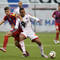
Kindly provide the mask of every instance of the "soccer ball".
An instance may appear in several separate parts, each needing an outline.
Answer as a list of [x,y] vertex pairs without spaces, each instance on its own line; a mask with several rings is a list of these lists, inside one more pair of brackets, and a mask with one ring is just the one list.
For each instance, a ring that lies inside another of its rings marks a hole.
[[50,59],[51,58],[55,58],[56,56],[56,52],[55,51],[51,51],[49,54]]

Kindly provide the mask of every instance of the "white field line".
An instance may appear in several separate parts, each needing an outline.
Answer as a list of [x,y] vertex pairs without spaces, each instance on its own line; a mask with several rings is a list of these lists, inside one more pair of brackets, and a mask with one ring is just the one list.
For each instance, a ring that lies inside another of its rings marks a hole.
[[[42,46],[46,47],[53,46],[57,47],[60,46],[60,45],[56,45],[52,44],[53,45],[49,44],[45,44]],[[27,44],[24,46],[33,46],[34,47],[38,45],[35,45]],[[13,44],[9,44],[6,46],[16,46]],[[3,44],[0,44],[0,46],[3,46]]]

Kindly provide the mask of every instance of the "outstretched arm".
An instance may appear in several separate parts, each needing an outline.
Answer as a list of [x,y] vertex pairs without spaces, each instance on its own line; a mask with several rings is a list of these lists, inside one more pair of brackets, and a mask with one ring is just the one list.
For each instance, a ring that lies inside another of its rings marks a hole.
[[29,17],[37,21],[37,22],[40,21],[39,18],[37,18],[34,16],[29,15]]
[[57,16],[55,14],[56,12],[57,11],[53,12],[52,17],[55,18]]
[[20,19],[17,19],[16,22],[15,29],[19,29],[18,28],[20,22]]
[[0,23],[0,25],[4,23],[5,21],[6,20],[2,20]]

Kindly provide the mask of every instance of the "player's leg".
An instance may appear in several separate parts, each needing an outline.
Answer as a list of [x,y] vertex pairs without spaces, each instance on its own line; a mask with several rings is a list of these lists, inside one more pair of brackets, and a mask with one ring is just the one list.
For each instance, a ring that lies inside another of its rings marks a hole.
[[6,52],[7,42],[8,44],[8,39],[11,35],[12,37],[12,32],[7,32],[5,36],[4,37],[3,48],[0,48],[1,51]]
[[59,40],[59,25],[57,24],[55,25],[56,29],[56,37],[54,41],[55,44],[60,43],[58,40]]
[[20,37],[19,42],[20,46],[21,46],[23,51],[23,55],[27,57],[28,56],[30,55],[26,52],[26,51],[24,42],[23,42],[26,37],[25,38],[24,34],[20,34],[19,39]]
[[[21,29],[19,29],[12,34],[15,39],[14,39],[19,41],[19,44],[16,44],[17,47],[22,50],[21,50],[23,53],[24,49],[25,49],[24,40],[22,40],[22,38],[24,39],[23,37],[21,37],[21,32],[23,31]],[[29,53],[25,50],[26,51],[26,55],[25,56],[29,56]],[[19,36],[20,35],[20,37]],[[21,38],[20,37],[21,37]],[[22,41],[21,40],[22,40]],[[20,41],[21,41],[21,42]],[[23,55],[24,55],[24,54]]]
[[15,46],[21,50],[22,51],[21,47],[18,41],[16,39],[15,42]]
[[18,35],[14,36],[15,47],[16,46],[17,47],[22,51],[23,51],[21,45],[19,43],[19,35]]
[[56,40],[59,40],[59,26],[56,26]]
[[[23,51],[20,44],[19,45],[19,40],[15,40],[15,44],[17,48],[18,47],[21,51],[22,53]],[[29,54],[27,50],[26,53],[27,55],[22,54],[26,57],[30,55]]]
[[39,38],[36,38],[31,41],[37,43],[39,47],[41,52],[41,56],[47,58],[48,58],[48,56],[44,54],[44,52],[43,48],[42,43],[41,43]]
[[41,56],[46,57],[44,58],[48,58],[48,56],[44,54],[44,52],[42,44],[40,41],[40,40],[36,34],[32,31],[30,32],[32,33],[28,33],[28,36],[32,41],[33,42],[37,43],[39,47],[41,52]]

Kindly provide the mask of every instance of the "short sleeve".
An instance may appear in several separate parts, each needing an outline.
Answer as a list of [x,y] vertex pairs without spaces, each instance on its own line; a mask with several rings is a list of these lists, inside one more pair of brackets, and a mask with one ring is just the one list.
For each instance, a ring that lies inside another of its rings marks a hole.
[[53,18],[56,14],[56,11],[54,11],[52,15]]
[[5,15],[3,19],[4,20],[5,20],[6,22],[7,18]]
[[34,16],[32,16],[28,14],[29,17],[37,21],[39,21],[39,18],[37,18]]

